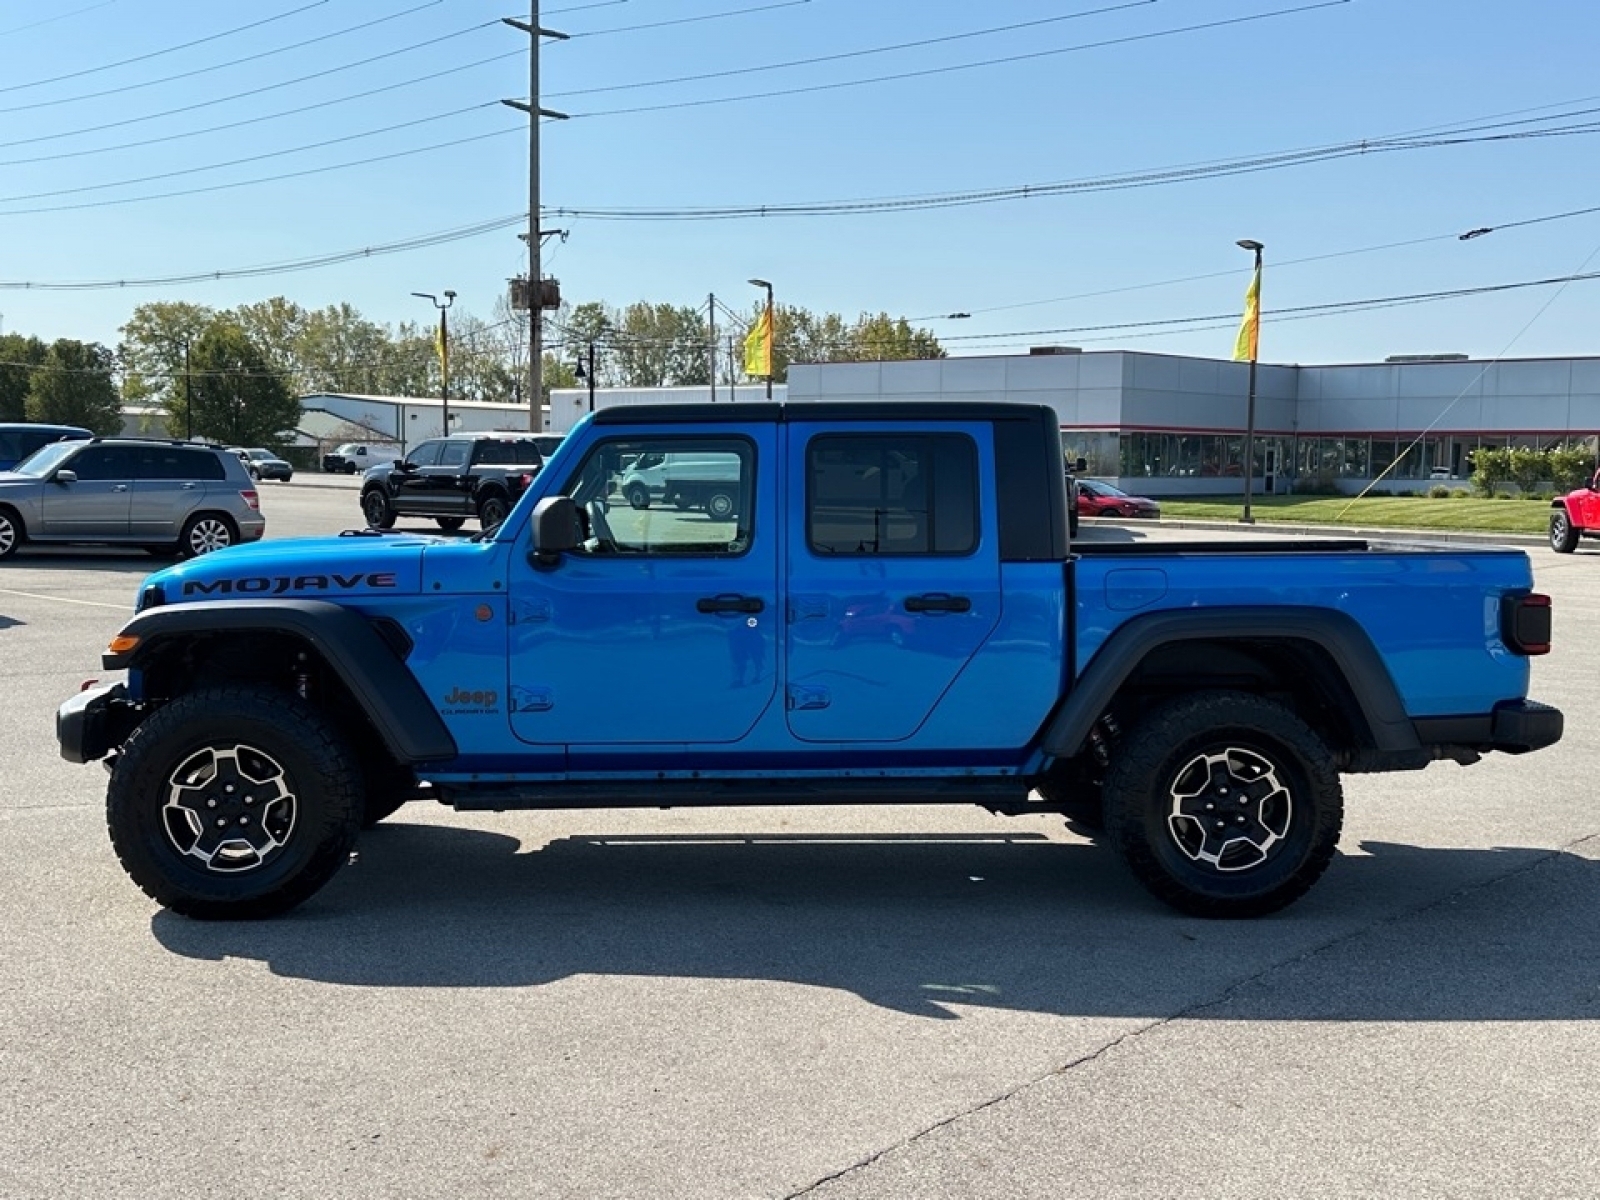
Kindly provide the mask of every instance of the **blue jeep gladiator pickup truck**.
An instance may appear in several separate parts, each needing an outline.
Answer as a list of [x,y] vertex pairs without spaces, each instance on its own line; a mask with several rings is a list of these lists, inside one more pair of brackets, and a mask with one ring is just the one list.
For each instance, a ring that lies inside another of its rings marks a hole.
[[[503,523],[469,539],[370,531],[233,548],[152,574],[102,662],[126,680],[79,693],[58,711],[60,751],[73,762],[109,759],[108,824],[112,845],[133,880],[165,907],[200,919],[271,916],[306,900],[345,863],[361,829],[422,794],[464,810],[577,807],[961,802],[1004,814],[1062,812],[1098,829],[1150,892],[1186,913],[1230,918],[1274,912],[1303,894],[1331,863],[1342,824],[1341,773],[1420,769],[1432,761],[1536,750],[1560,739],[1562,714],[1528,699],[1529,657],[1549,650],[1551,613],[1520,550],[1368,546],[1359,540],[1075,546],[1055,413],[1044,405],[945,403],[666,405],[602,410],[577,426]],[[657,454],[721,463],[739,494],[725,511],[629,506],[620,481]]]

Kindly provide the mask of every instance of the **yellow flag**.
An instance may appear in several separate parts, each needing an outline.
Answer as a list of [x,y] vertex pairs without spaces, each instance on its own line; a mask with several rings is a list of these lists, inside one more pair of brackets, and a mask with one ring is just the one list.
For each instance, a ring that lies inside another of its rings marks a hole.
[[772,312],[770,308],[764,310],[751,329],[744,342],[744,367],[746,376],[768,378],[773,375],[772,366],[773,321]]
[[1233,361],[1256,361],[1258,351],[1260,318],[1259,296],[1261,279],[1261,271],[1259,265],[1255,270],[1245,296],[1245,307],[1233,354]]
[[436,327],[434,335],[434,345],[441,367],[442,374],[448,377],[448,347],[443,328]]

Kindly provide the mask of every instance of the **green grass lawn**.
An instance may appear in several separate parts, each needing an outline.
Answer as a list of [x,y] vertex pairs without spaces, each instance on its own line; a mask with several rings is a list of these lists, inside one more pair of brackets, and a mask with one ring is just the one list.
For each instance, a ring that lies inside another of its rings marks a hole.
[[[1457,496],[1446,498],[1371,496],[1367,498],[1308,496],[1259,497],[1252,502],[1252,514],[1259,523],[1273,522],[1508,533],[1541,534],[1547,531],[1550,509],[1548,498],[1490,500]],[[1243,504],[1240,497],[1186,500],[1161,497],[1163,518],[1237,521]]]

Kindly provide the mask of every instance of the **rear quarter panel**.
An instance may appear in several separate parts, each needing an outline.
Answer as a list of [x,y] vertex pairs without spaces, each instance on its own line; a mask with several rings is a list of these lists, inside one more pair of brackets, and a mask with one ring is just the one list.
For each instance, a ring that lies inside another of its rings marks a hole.
[[1405,548],[1329,554],[1196,552],[1144,557],[1081,557],[1076,563],[1076,661],[1085,667],[1121,625],[1139,614],[1170,610],[1285,605],[1339,611],[1355,619],[1372,640],[1389,671],[1408,714],[1415,717],[1487,713],[1499,701],[1526,696],[1530,676],[1528,658],[1510,652],[1499,636],[1499,603],[1504,593],[1531,591],[1533,575],[1527,555],[1520,550]]

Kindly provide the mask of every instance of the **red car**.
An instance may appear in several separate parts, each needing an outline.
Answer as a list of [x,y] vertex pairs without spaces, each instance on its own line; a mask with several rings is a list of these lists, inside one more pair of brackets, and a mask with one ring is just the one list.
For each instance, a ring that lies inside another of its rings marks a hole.
[[1597,472],[1590,485],[1553,500],[1549,529],[1549,539],[1552,549],[1559,553],[1573,553],[1581,537],[1600,538],[1600,472]]
[[1148,498],[1131,495],[1112,485],[1099,481],[1080,478],[1077,482],[1077,512],[1083,516],[1108,516],[1138,518],[1160,518],[1160,504]]

